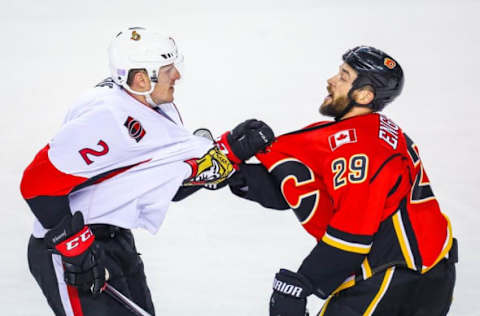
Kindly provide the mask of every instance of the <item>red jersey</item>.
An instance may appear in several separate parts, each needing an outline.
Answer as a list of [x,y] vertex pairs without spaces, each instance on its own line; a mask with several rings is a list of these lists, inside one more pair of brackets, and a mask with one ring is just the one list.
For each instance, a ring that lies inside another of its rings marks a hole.
[[361,263],[360,276],[368,278],[377,271],[393,265],[402,265],[419,272],[424,273],[446,256],[452,244],[452,234],[448,218],[441,212],[420,159],[417,147],[395,123],[383,115],[372,113],[335,122],[318,122],[298,131],[280,136],[268,149],[266,153],[256,156],[279,182],[284,198],[293,210],[306,230],[333,252],[323,259],[333,261],[339,252],[353,254],[352,260]]

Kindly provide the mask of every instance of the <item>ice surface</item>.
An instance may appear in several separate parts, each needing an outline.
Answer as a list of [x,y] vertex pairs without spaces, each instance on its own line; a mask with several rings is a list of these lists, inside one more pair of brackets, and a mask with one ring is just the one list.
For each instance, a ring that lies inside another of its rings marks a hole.
[[[1,36],[2,146],[0,160],[1,169],[2,205],[0,237],[0,279],[2,315],[52,315],[45,300],[29,272],[26,260],[26,247],[33,219],[18,190],[21,173],[36,151],[45,145],[61,124],[68,105],[84,90],[106,77],[108,72],[106,49],[111,36],[124,26],[143,25],[173,34],[186,58],[184,80],[176,89],[177,101],[186,124],[192,130],[207,126],[216,135],[231,128],[244,119],[255,117],[267,121],[279,135],[321,119],[316,110],[326,94],[326,79],[337,71],[342,52],[358,44],[374,45],[389,52],[401,62],[406,74],[405,92],[384,112],[403,127],[418,144],[434,190],[443,209],[451,218],[455,235],[459,238],[460,258],[454,304],[450,315],[480,315],[479,263],[479,176],[479,86],[479,2],[466,0],[448,1],[235,1],[114,1],[2,0],[0,15]],[[201,192],[184,202],[173,205],[160,232],[154,236],[140,231],[136,234],[139,251],[142,252],[158,315],[267,315],[267,304],[274,273],[281,267],[296,269],[314,245],[313,239],[303,232],[292,213],[269,211],[224,192]],[[312,298],[309,303],[311,311],[317,311],[322,302]]]

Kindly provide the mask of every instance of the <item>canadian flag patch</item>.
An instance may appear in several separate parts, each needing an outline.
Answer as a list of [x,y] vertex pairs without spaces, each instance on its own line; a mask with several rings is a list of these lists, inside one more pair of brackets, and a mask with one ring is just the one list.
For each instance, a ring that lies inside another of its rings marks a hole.
[[349,143],[353,143],[357,142],[356,132],[355,129],[349,129],[347,130],[343,130],[336,133],[330,136],[329,137],[329,143],[332,151],[336,150],[336,149],[345,144]]

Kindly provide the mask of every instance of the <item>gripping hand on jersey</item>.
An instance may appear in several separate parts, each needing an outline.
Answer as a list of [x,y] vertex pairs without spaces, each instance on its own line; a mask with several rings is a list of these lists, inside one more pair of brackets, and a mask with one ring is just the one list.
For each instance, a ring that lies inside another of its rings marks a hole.
[[74,286],[83,291],[90,292],[95,296],[100,293],[105,283],[106,277],[106,270],[102,262],[103,252],[99,244],[95,242],[95,237],[89,227],[84,224],[83,216],[81,212],[77,212],[72,216],[67,216],[55,227],[48,232],[45,236],[45,240],[49,246],[61,255],[64,268],[64,279],[67,284]]
[[254,119],[250,119],[238,125],[230,132],[224,133],[217,142],[217,144],[222,151],[226,154],[230,161],[236,163],[240,163],[250,158],[259,152],[263,150],[274,141],[275,137],[272,129],[265,122]]

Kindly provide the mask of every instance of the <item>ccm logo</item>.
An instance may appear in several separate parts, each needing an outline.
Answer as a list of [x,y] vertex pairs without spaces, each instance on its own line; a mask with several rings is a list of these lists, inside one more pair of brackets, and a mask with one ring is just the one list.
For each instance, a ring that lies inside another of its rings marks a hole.
[[84,243],[86,242],[93,237],[93,234],[89,228],[88,228],[78,236],[66,242],[66,250],[69,251],[77,247],[82,243]]
[[274,279],[273,285],[273,289],[279,292],[296,297],[301,297],[301,293],[303,289],[297,286],[291,285],[276,279]]

